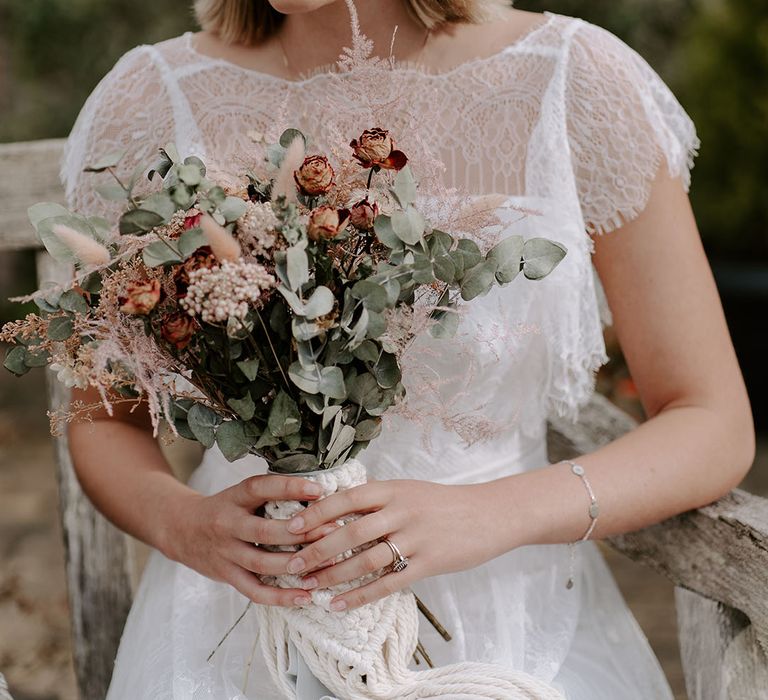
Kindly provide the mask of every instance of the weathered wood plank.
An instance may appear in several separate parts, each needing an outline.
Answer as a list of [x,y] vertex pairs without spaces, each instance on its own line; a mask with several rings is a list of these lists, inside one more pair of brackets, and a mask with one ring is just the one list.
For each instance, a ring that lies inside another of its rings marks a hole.
[[[72,465],[66,436],[55,439],[55,450],[58,472],[60,507],[66,558],[66,570],[72,625],[74,660],[81,700],[103,700],[106,695],[121,634],[132,600],[125,535],[109,523],[92,505],[81,489]],[[57,264],[47,254],[38,253],[38,272],[40,281],[66,282],[70,273],[66,265]],[[48,371],[49,409],[56,410],[69,405],[69,391]]]
[[681,654],[689,700],[764,700],[768,687],[768,666],[765,655],[756,640],[754,628],[744,614],[719,602],[714,601],[682,588],[677,588],[675,594]]
[[38,201],[52,201],[64,204],[64,190],[58,178],[59,163],[64,143],[63,138],[37,141],[0,144],[0,211],[2,211],[2,229],[0,233],[0,251],[15,250],[39,247],[39,243],[27,217],[27,208]]

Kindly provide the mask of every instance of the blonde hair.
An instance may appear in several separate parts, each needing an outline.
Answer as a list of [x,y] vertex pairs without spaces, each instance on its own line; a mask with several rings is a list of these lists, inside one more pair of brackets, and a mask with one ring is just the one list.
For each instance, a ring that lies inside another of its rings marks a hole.
[[[197,20],[202,28],[215,34],[227,43],[251,45],[258,44],[272,35],[280,28],[285,16],[275,10],[267,0],[195,0],[194,9]],[[493,11],[512,4],[509,0],[406,0],[407,5],[415,19],[428,28],[443,23],[475,23],[483,21],[493,16]]]

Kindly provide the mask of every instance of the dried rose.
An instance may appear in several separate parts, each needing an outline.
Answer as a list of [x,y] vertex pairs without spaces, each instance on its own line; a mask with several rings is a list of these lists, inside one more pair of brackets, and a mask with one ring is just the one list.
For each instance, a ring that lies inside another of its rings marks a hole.
[[395,145],[387,130],[378,127],[371,129],[365,130],[358,139],[354,139],[349,143],[353,150],[353,155],[364,168],[372,167],[399,170],[407,164],[408,159],[404,153],[395,149]]
[[183,350],[189,343],[193,336],[197,326],[195,319],[188,315],[179,312],[175,312],[164,317],[161,322],[161,332],[163,339],[175,346],[178,351]]
[[133,315],[145,315],[152,311],[160,300],[161,294],[161,285],[159,280],[152,280],[147,282],[133,283],[126,286],[125,291],[125,295],[118,298],[120,305],[120,310],[125,313]]
[[183,226],[184,230],[188,230],[200,226],[202,216],[202,212],[196,212],[188,212],[184,219]]
[[174,274],[174,279],[178,296],[183,297],[186,293],[189,282],[189,277],[190,273],[203,267],[207,268],[211,268],[218,264],[217,260],[209,246],[201,246],[182,264],[177,267]]
[[338,210],[332,207],[323,205],[312,210],[307,227],[307,235],[311,240],[316,241],[323,239],[332,239],[345,228],[349,220],[349,210],[345,209]]
[[350,213],[350,221],[355,228],[362,231],[369,231],[373,229],[375,219],[379,213],[379,208],[377,202],[371,202],[366,198],[351,206]]
[[313,196],[324,194],[333,186],[335,174],[333,169],[326,157],[319,155],[313,155],[305,158],[299,169],[294,172],[294,179],[299,189],[304,195]]

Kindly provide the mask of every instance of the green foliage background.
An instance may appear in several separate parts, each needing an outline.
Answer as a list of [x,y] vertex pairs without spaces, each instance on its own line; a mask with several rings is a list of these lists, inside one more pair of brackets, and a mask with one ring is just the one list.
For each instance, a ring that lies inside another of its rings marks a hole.
[[[768,72],[768,0],[517,0],[517,8],[579,16],[613,31],[646,57],[676,93],[696,123],[703,143],[694,173],[693,202],[708,251],[716,256],[768,260]],[[175,4],[141,0],[0,0],[0,141],[15,141],[66,135],[84,99],[122,53],[139,43],[151,43],[194,28],[189,2]]]

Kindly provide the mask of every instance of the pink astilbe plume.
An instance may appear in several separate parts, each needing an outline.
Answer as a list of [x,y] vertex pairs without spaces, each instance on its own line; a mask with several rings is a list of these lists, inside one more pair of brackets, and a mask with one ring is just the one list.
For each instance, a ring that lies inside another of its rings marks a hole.
[[87,265],[101,266],[109,264],[111,257],[107,248],[88,236],[79,232],[64,224],[55,224],[51,229],[56,236],[73,254],[78,260]]
[[208,214],[203,214],[200,221],[200,225],[215,257],[222,262],[227,261],[233,262],[239,259],[242,255],[242,249],[237,241],[225,228],[220,225]]
[[303,138],[296,136],[287,148],[281,165],[275,178],[272,190],[272,201],[275,201],[278,197],[283,196],[289,201],[296,201],[297,197],[297,189],[294,178],[294,172],[300,168],[305,156],[305,147]]

